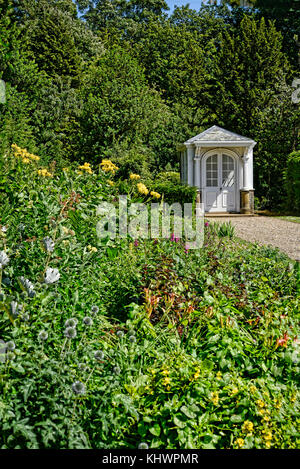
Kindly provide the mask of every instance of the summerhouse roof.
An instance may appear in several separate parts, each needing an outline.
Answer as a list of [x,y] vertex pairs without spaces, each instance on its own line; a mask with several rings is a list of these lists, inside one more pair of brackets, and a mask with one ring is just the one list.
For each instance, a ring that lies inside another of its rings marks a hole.
[[206,144],[221,143],[232,144],[248,145],[255,143],[254,140],[227,130],[221,127],[215,125],[197,135],[191,138],[184,143],[184,145],[195,144],[202,144],[202,145]]

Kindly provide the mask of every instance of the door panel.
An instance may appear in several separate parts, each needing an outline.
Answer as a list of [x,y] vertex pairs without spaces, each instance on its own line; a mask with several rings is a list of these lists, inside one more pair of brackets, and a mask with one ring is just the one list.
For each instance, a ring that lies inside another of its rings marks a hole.
[[217,191],[207,191],[206,194],[206,205],[210,207],[217,208],[217,204],[218,196],[219,195]]
[[209,156],[204,163],[204,192],[205,210],[210,212],[227,211],[234,211],[236,208],[236,198],[235,194],[236,184],[236,165],[233,157],[220,151],[214,154]]

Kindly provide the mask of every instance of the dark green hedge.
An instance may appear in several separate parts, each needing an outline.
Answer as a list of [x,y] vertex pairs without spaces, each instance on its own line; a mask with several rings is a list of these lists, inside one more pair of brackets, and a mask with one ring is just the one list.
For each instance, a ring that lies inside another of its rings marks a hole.
[[285,183],[287,194],[287,208],[294,212],[300,213],[300,151],[293,151],[289,156],[287,162],[287,166],[285,172]]
[[187,185],[177,184],[170,181],[157,181],[152,184],[151,189],[156,191],[164,195],[164,201],[170,204],[178,202],[182,204],[187,203],[193,203],[196,198],[196,187],[191,187]]

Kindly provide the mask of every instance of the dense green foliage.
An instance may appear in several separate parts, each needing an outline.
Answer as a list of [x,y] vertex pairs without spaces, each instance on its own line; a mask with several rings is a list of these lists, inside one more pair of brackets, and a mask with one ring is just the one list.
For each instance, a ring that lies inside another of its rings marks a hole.
[[300,213],[300,151],[295,151],[290,154],[288,158],[286,171],[285,172],[285,180],[287,195],[287,207],[292,211],[296,213]]
[[215,123],[259,141],[254,154],[256,197],[273,206],[284,202],[283,175],[288,155],[299,146],[299,106],[291,101],[293,79],[297,77],[299,17],[298,1],[281,2],[256,1],[256,9],[228,8],[227,4],[236,2],[223,1],[220,6],[204,6],[197,11],[186,7],[176,8],[168,17],[166,1],[162,0],[115,0],[111,1],[67,0],[0,0],[0,78],[6,82],[7,99],[5,104],[0,104],[0,150],[4,155],[14,142],[38,152],[48,160],[81,161],[100,162],[102,156],[120,162],[124,171],[135,170],[153,176],[166,168],[178,171],[179,163],[175,146]]
[[[275,249],[245,243],[235,238],[232,227],[227,224],[219,226],[206,223],[202,249],[189,249],[184,238],[142,239],[119,238],[110,240],[98,238],[96,209],[101,199],[116,205],[119,189],[126,181],[119,178],[119,172],[109,163],[95,171],[92,166],[61,168],[54,164],[42,169],[44,162],[15,147],[16,159],[11,152],[0,160],[1,217],[0,222],[0,338],[0,448],[7,449],[137,448],[141,442],[152,448],[182,449],[187,448],[299,448],[299,392],[296,387],[299,374],[299,274],[292,261]],[[149,197],[136,191],[137,180],[127,180],[129,201],[149,201]],[[56,269],[60,275],[46,282],[48,269]]]

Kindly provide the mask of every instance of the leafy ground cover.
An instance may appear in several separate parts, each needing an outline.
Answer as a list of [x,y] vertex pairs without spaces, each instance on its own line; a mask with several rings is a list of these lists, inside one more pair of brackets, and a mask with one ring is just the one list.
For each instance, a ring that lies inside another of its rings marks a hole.
[[15,146],[12,154],[0,160],[0,237],[1,312],[0,397],[0,448],[172,448],[299,448],[299,274],[295,263],[277,250],[250,244],[236,239],[230,226],[217,227],[206,221],[204,247],[197,250],[190,249],[183,240],[174,238],[149,240],[131,239],[99,240],[96,231],[96,206],[103,200],[116,203],[119,190],[127,188],[131,200],[158,200],[160,195],[144,185],[137,175],[126,181],[119,181],[116,167],[106,161],[97,170],[88,165],[60,168],[54,165],[43,169],[40,160]]

